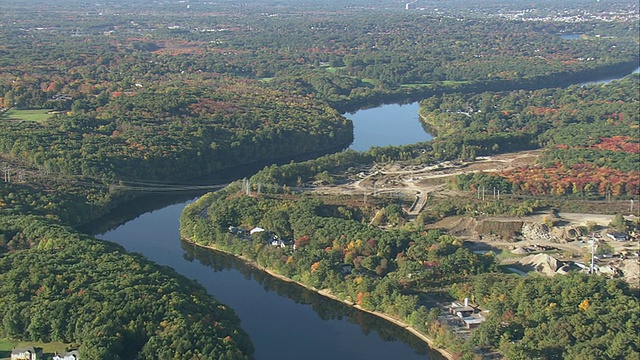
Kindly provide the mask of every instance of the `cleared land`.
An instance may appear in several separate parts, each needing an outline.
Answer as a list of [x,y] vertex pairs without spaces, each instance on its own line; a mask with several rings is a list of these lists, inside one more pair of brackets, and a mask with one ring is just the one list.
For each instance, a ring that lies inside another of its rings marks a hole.
[[[498,255],[498,260],[507,267],[529,254],[544,252],[564,262],[585,262],[591,250],[589,240],[593,238],[612,247],[621,256],[600,259],[597,264],[603,267],[611,265],[619,269],[632,286],[638,286],[638,254],[640,250],[637,240],[624,242],[610,240],[606,235],[607,228],[613,219],[615,212],[623,212],[627,220],[636,221],[638,212],[638,201],[632,212],[629,201],[592,201],[577,199],[568,200],[553,198],[553,201],[565,202],[571,208],[586,209],[585,213],[569,211],[556,213],[549,210],[523,217],[455,216],[446,218],[427,227],[442,229],[463,240],[467,246],[479,251],[492,251]],[[476,194],[462,193],[446,189],[446,180],[459,174],[477,172],[496,172],[534,163],[542,151],[533,150],[480,158],[473,162],[463,163],[446,162],[432,166],[374,165],[360,172],[345,183],[337,185],[317,185],[310,190],[319,194],[360,196],[363,201],[379,196],[401,197],[412,205],[405,208],[410,218],[427,208],[432,198],[463,197],[476,197]],[[494,198],[493,192],[484,194],[487,199]],[[595,229],[589,234],[585,230],[589,225]],[[522,248],[524,253],[516,254],[518,248]],[[548,227],[543,224],[552,222],[552,226]],[[504,228],[503,234],[496,229]]]
[[45,121],[52,116],[51,109],[34,109],[22,110],[14,109],[10,109],[0,114],[0,120],[19,121],[34,121],[38,122]]
[[22,348],[30,346],[43,348],[44,359],[49,359],[53,357],[56,352],[60,353],[64,353],[69,350],[70,344],[67,344],[59,342],[53,342],[49,343],[37,342],[29,341],[31,342],[23,342],[5,339],[0,339],[0,359],[11,359],[11,353],[14,348]]

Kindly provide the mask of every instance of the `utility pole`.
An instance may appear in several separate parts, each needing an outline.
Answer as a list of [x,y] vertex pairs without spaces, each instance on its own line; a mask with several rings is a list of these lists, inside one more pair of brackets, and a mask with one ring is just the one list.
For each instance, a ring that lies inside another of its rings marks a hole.
[[11,167],[9,164],[5,164],[2,166],[2,170],[4,174],[4,182],[10,182],[10,172],[12,168]]
[[594,238],[592,238],[590,242],[591,244],[591,257],[590,274],[594,274],[595,270],[595,263],[594,265],[595,259],[595,251],[597,246],[596,243],[596,239]]

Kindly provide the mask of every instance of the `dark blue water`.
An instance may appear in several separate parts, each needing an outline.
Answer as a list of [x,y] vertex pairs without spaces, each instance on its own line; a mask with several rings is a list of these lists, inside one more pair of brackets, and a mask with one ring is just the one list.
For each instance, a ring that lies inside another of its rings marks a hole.
[[429,140],[433,137],[425,132],[418,118],[419,102],[403,105],[395,104],[385,105],[375,108],[361,110],[350,114],[345,114],[345,116],[354,122],[354,140],[349,148],[358,151],[362,151],[367,150],[373,146],[405,145]]
[[[602,79],[591,81],[583,82],[578,85],[582,85],[580,86],[595,84],[606,84],[610,82],[615,80],[619,80],[620,78],[619,76],[615,77],[616,76],[610,76],[612,77],[607,77]],[[632,72],[633,74],[638,73],[640,72],[640,66],[639,66]]]
[[101,234],[99,238],[119,243],[129,251],[140,253],[156,263],[174,268],[177,272],[202,284],[211,295],[234,309],[241,320],[241,325],[250,335],[256,350],[256,359],[307,360],[342,359],[441,359],[440,355],[432,351],[422,342],[406,331],[374,316],[320,296],[295,285],[278,280],[247,266],[230,256],[195,247],[180,240],[178,219],[187,201],[143,214],[111,231]]

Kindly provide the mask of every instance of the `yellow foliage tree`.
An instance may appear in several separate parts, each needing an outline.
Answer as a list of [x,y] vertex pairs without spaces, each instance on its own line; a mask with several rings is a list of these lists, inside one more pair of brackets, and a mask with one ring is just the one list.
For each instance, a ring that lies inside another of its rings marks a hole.
[[584,299],[578,306],[578,307],[581,311],[585,311],[589,308],[590,304],[588,299]]

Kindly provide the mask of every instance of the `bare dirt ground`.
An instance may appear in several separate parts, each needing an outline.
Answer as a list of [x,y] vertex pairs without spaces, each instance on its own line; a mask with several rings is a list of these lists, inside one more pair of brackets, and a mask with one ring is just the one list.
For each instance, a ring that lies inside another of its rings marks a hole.
[[536,150],[497,155],[493,157],[480,157],[476,161],[467,163],[445,162],[428,166],[404,166],[396,164],[392,164],[381,166],[375,165],[366,170],[359,173],[358,178],[345,184],[325,186],[318,186],[313,189],[314,192],[328,194],[341,194],[375,196],[386,194],[408,196],[415,196],[416,202],[409,211],[409,215],[415,215],[421,211],[429,197],[429,193],[444,191],[446,179],[464,173],[481,172],[494,172],[534,163],[542,151]]
[[[467,245],[477,249],[490,248],[508,253],[520,247],[532,252],[539,250],[552,249],[557,257],[564,261],[582,261],[591,250],[589,240],[594,238],[613,247],[616,253],[626,254],[626,257],[608,260],[602,259],[607,264],[612,263],[624,271],[632,286],[640,281],[638,271],[638,259],[636,255],[639,251],[638,241],[620,242],[607,239],[605,232],[614,215],[608,215],[585,213],[562,213],[554,214],[550,211],[519,218],[489,218],[453,217],[444,219],[430,227],[443,229],[464,240]],[[404,166],[399,164],[375,165],[363,170],[348,182],[338,185],[316,186],[310,191],[322,194],[342,194],[356,196],[362,195],[365,202],[368,197],[385,196],[400,196],[406,199],[413,199],[413,204],[406,210],[410,217],[417,215],[428,203],[430,197],[456,196],[456,193],[445,189],[446,179],[459,174],[478,172],[496,172],[534,163],[542,151],[533,150],[478,158],[475,162],[463,163],[445,162],[430,166]],[[527,236],[508,238],[477,233],[478,225],[480,221],[507,222],[519,222],[533,225],[533,230],[527,232]],[[595,225],[596,231],[590,234],[580,233],[576,234],[576,228],[584,229],[588,224]],[[511,257],[502,257],[502,261],[509,264],[517,261],[519,257],[515,255]],[[554,225],[551,229],[540,229],[540,225],[548,221],[553,219]],[[626,220],[635,220],[637,215],[628,215]]]

